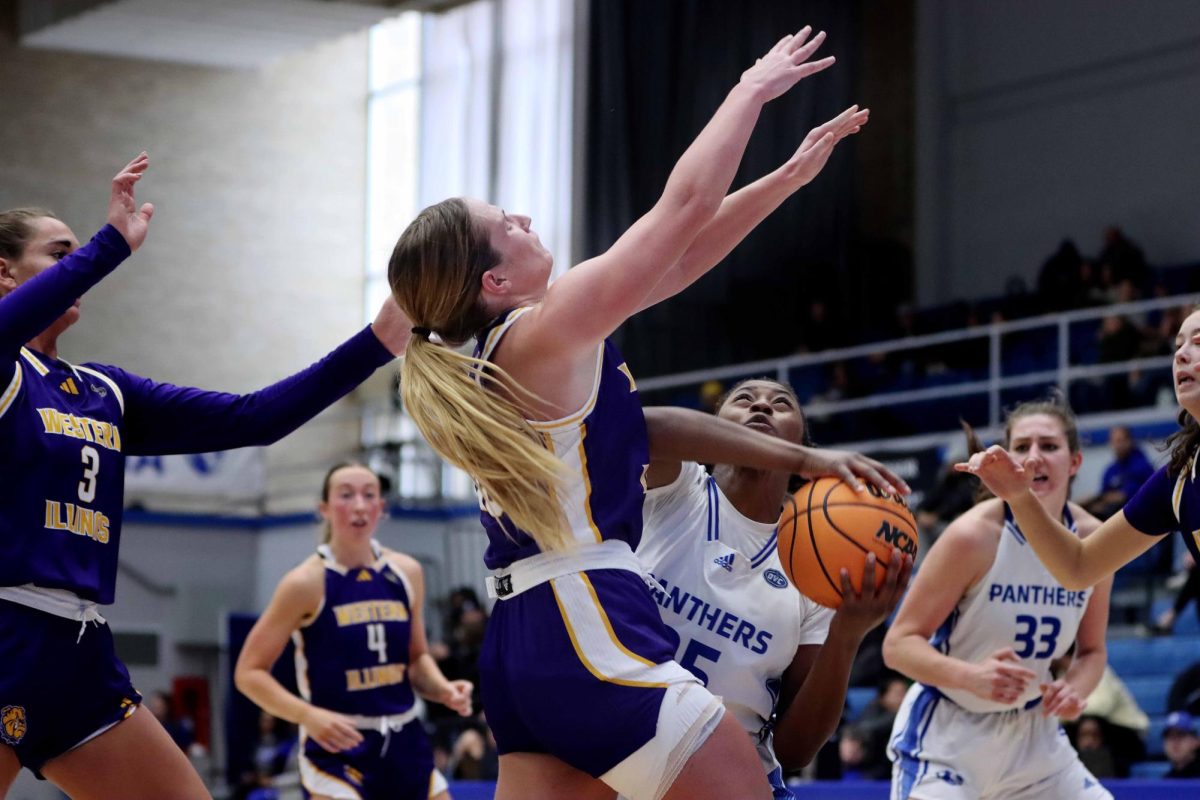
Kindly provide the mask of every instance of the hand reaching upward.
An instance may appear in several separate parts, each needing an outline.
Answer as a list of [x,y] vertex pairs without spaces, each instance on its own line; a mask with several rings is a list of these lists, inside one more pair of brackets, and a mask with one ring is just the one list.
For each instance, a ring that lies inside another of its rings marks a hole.
[[782,95],[802,79],[832,66],[835,60],[832,56],[809,63],[805,63],[825,40],[825,32],[820,32],[808,40],[812,27],[806,26],[798,32],[785,36],[764,56],[756,60],[755,64],[742,74],[741,83],[753,87],[763,103]]
[[131,252],[136,251],[145,240],[149,223],[154,211],[153,205],[147,202],[138,208],[135,201],[134,186],[144,173],[149,163],[148,154],[143,151],[117,174],[113,179],[107,221],[122,234],[130,248]]

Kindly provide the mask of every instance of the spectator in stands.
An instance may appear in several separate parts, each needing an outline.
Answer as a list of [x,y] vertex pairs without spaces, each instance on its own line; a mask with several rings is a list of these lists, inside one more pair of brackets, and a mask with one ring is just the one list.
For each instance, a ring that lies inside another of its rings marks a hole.
[[1200,569],[1197,569],[1196,562],[1189,552],[1184,554],[1184,566],[1186,570],[1186,579],[1176,596],[1172,608],[1166,609],[1155,622],[1154,629],[1155,634],[1167,634],[1171,632],[1179,615],[1192,600],[1196,601],[1196,613],[1200,619]]
[[1107,304],[1107,298],[1100,284],[1100,280],[1096,266],[1091,260],[1083,259],[1078,266],[1078,277],[1075,283],[1074,293],[1067,304],[1070,308],[1087,308]]
[[1075,741],[1075,746],[1081,761],[1091,774],[1098,778],[1116,777],[1113,755],[1105,740],[1104,722],[1096,717],[1087,714],[1078,720]]
[[974,505],[976,482],[970,476],[953,469],[962,452],[955,453],[948,453],[945,458],[945,464],[936,484],[924,498],[916,514],[921,540],[920,554],[925,553],[949,523]]
[[1037,287],[1044,311],[1049,312],[1066,310],[1071,307],[1071,302],[1078,294],[1078,285],[1080,277],[1080,267],[1084,260],[1072,239],[1064,239],[1056,250],[1043,264],[1039,273]]
[[1197,752],[1200,747],[1200,740],[1194,719],[1187,711],[1176,711],[1168,715],[1163,735],[1164,751],[1172,767],[1164,778],[1200,778],[1200,761],[1197,757]]
[[1118,425],[1109,429],[1109,443],[1114,459],[1104,470],[1099,494],[1081,503],[1090,513],[1101,519],[1106,519],[1122,507],[1154,472],[1154,467],[1144,453],[1135,443],[1130,429],[1126,426]]
[[498,753],[495,739],[480,713],[466,728],[454,743],[448,765],[449,769],[455,780],[496,780],[498,776]]
[[152,714],[163,726],[172,739],[185,753],[194,741],[194,725],[190,719],[180,717],[175,713],[173,699],[168,693],[161,691],[156,691],[146,704]]
[[861,780],[876,777],[866,773],[868,746],[867,737],[857,725],[852,724],[844,726],[838,739],[838,753],[841,763],[841,779],[846,780]]
[[1129,777],[1132,764],[1143,759],[1146,751],[1144,737],[1149,728],[1150,720],[1131,693],[1109,664],[1105,670],[1097,687],[1087,698],[1086,706],[1088,716],[1100,719],[1104,722],[1104,739],[1113,757],[1113,769],[1116,777]]
[[803,321],[803,327],[804,333],[802,351],[807,352],[817,352],[837,346],[843,346],[849,343],[848,339],[844,336],[840,325],[830,317],[825,301],[820,299],[812,299],[810,303]]
[[1100,261],[1111,266],[1114,285],[1128,279],[1138,289],[1146,285],[1149,272],[1148,266],[1142,249],[1125,236],[1124,232],[1114,224],[1104,230],[1104,247],[1099,256]]
[[[1113,363],[1127,361],[1138,357],[1142,343],[1142,334],[1128,319],[1119,315],[1111,315],[1103,319],[1098,336],[1098,362],[1103,363]],[[1110,402],[1109,408],[1121,409],[1132,407],[1134,397],[1131,378],[1126,374],[1115,374],[1101,379],[1101,385]]]
[[863,777],[874,780],[888,779],[892,773],[892,766],[886,752],[894,721],[909,686],[908,678],[892,670],[885,670],[878,687],[878,694],[866,707],[854,726],[861,734],[865,743],[864,754],[860,768]]

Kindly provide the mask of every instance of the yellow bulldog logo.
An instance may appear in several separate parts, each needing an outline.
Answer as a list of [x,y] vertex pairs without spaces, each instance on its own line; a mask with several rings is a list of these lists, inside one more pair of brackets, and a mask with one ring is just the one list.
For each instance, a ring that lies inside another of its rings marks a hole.
[[23,707],[9,705],[0,710],[0,736],[7,744],[14,745],[18,744],[25,735],[27,728],[26,712]]

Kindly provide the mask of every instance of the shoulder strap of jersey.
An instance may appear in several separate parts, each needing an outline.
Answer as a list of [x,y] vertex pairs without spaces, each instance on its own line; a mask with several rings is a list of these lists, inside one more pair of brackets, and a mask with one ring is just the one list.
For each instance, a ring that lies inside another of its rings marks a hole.
[[475,357],[485,359],[489,359],[504,335],[521,316],[532,308],[532,306],[526,306],[506,311],[487,324],[477,337],[477,345],[475,349]]
[[49,370],[33,352],[23,346],[20,350],[21,356],[37,371],[39,375],[44,376],[48,374]]
[[0,394],[0,418],[5,414],[14,401],[20,390],[23,383],[23,368],[19,358],[16,362],[13,376],[7,387]]
[[706,541],[719,541],[720,525],[720,517],[719,513],[720,505],[719,492],[714,477],[709,475],[706,481],[707,524]]

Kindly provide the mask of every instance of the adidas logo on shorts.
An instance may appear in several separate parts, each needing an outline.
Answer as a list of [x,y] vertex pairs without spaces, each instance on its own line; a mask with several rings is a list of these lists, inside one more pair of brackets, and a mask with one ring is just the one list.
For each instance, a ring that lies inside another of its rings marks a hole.
[[715,558],[713,563],[721,567],[727,571],[732,572],[732,565],[735,559],[735,553],[729,553],[729,554]]

